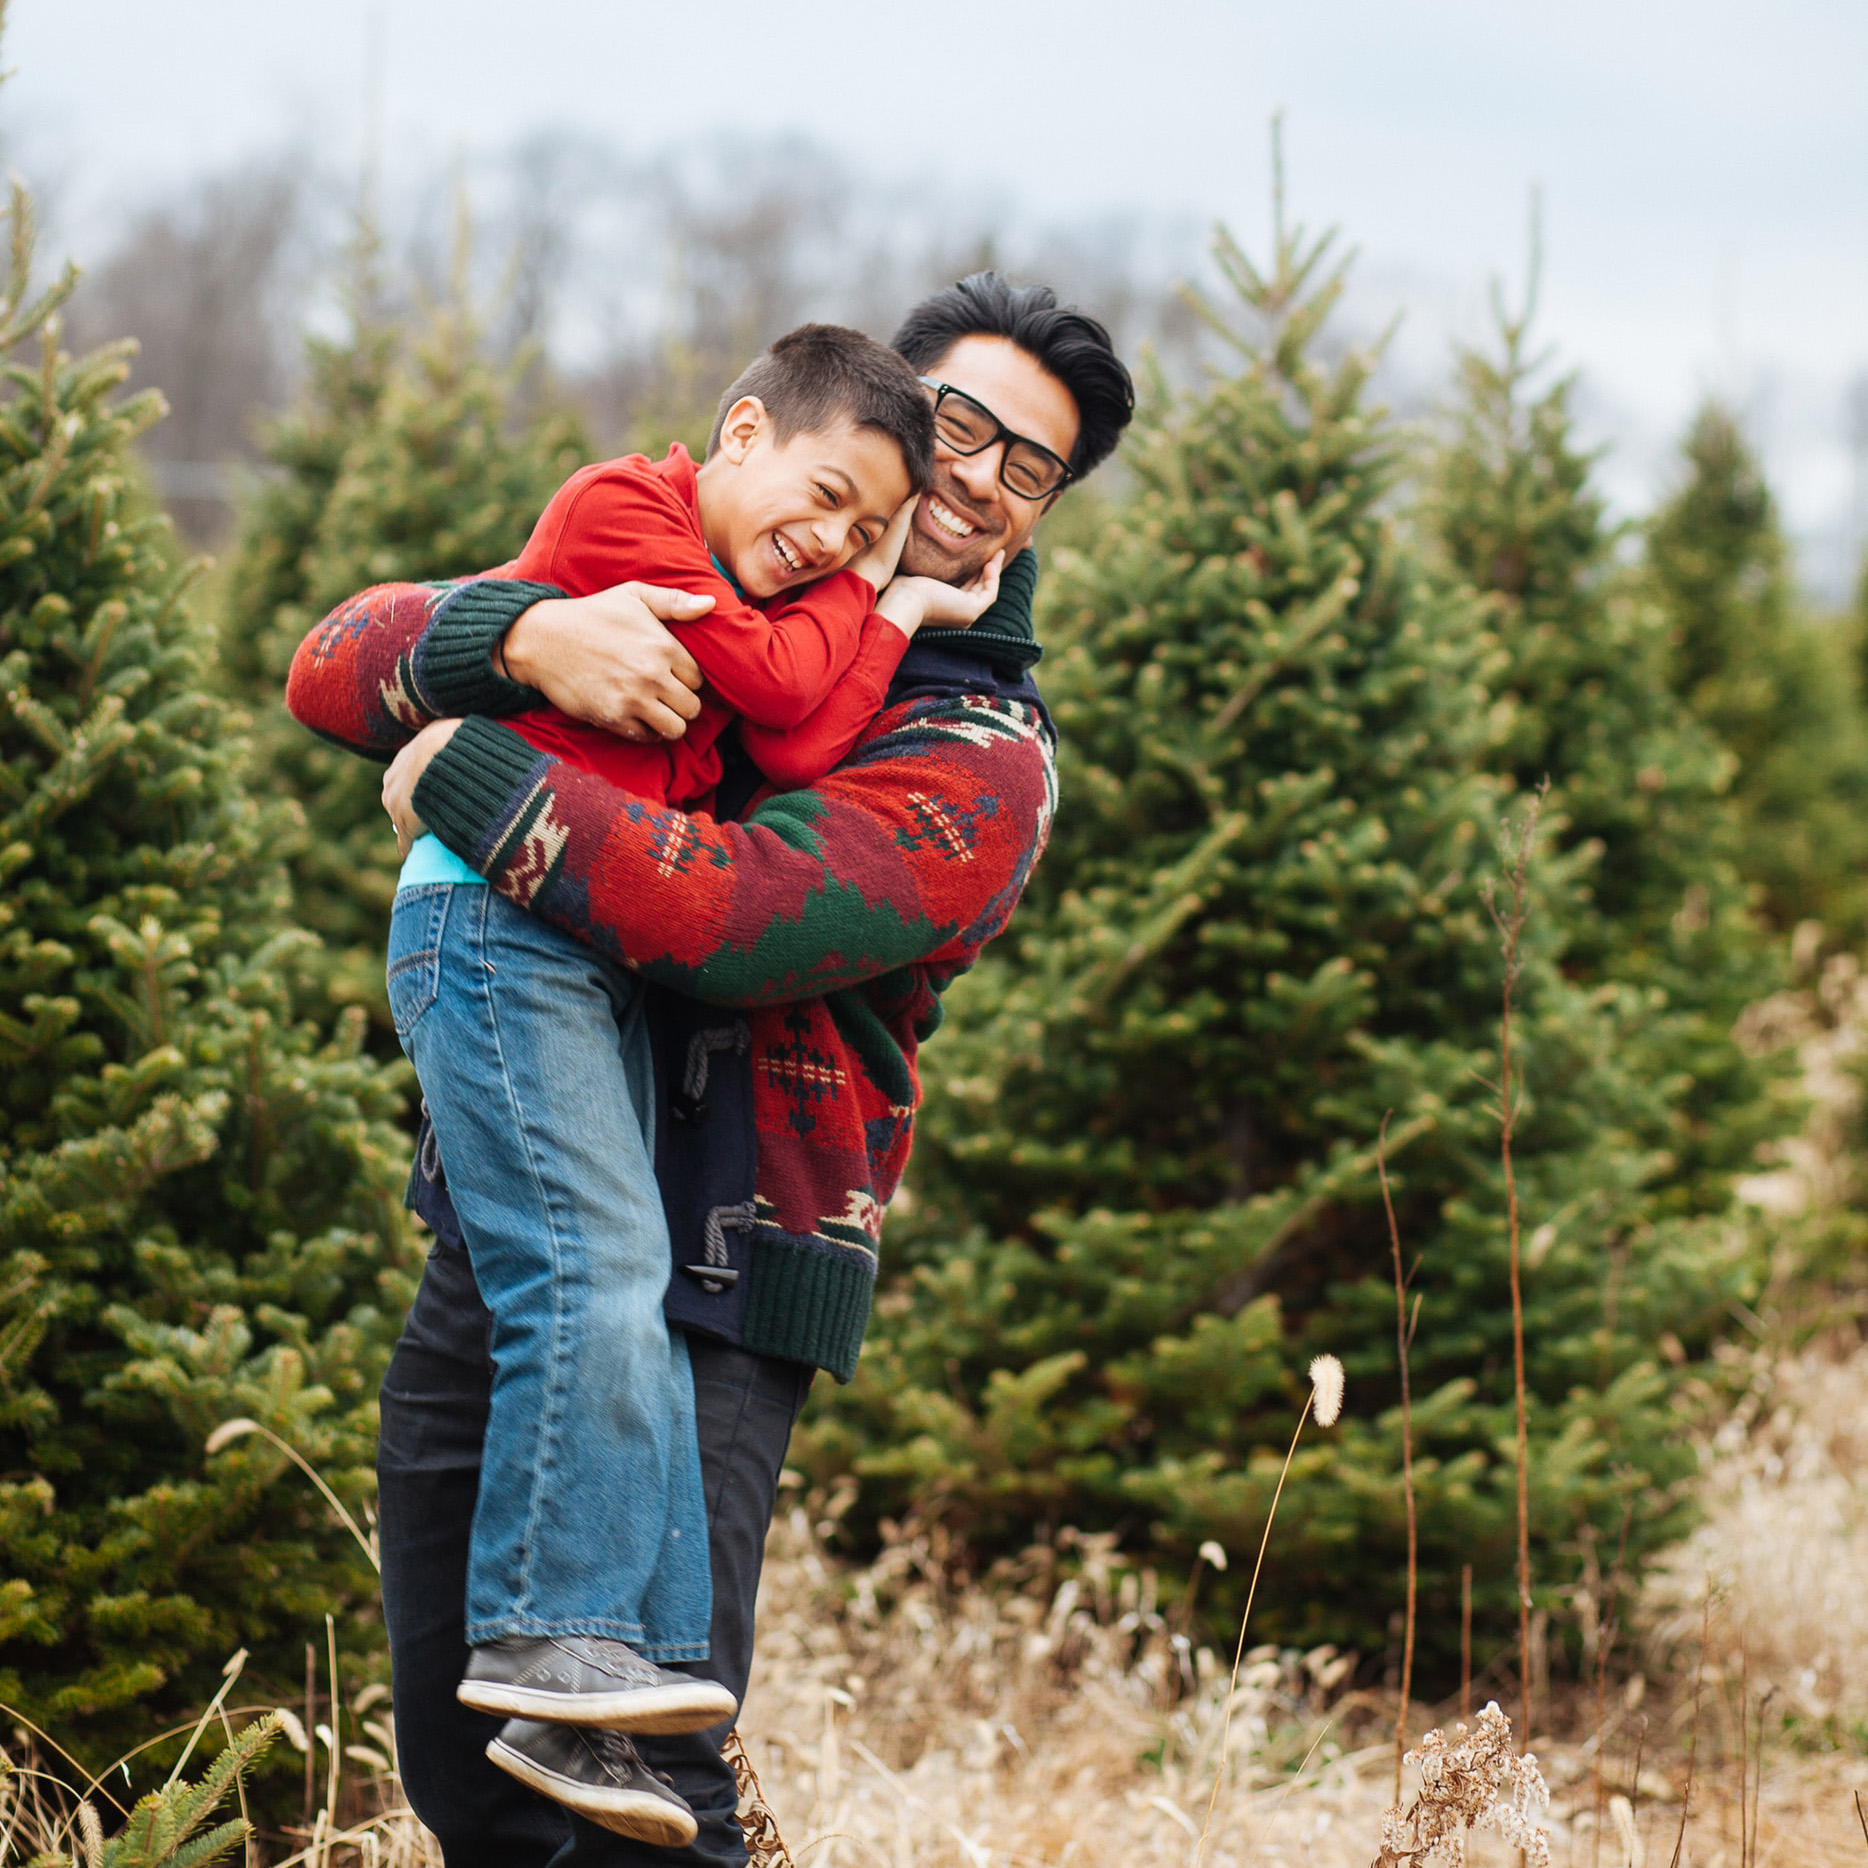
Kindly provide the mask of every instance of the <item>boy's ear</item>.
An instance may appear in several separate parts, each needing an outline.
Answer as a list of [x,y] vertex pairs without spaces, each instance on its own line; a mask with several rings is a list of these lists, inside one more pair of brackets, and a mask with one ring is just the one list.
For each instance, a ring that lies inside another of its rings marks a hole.
[[769,418],[763,402],[756,396],[743,396],[729,408],[724,419],[716,451],[735,464],[742,462],[759,436],[769,425]]

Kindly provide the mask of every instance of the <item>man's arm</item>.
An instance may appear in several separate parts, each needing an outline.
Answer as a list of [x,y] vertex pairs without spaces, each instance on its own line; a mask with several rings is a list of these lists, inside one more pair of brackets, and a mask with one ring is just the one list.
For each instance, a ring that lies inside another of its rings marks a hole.
[[501,717],[539,705],[542,697],[575,716],[635,738],[678,738],[698,709],[699,669],[664,625],[705,615],[710,598],[636,583],[573,602],[554,586],[496,576],[445,584],[385,584],[365,591],[341,605],[310,631],[295,654],[287,684],[286,702],[294,717],[320,736],[367,757],[387,760],[432,719],[473,714]]
[[413,805],[423,824],[521,906],[666,985],[703,1000],[736,1005],[784,1002],[847,987],[915,962],[967,961],[1008,919],[1048,833],[1056,795],[1051,745],[1034,709],[1015,701],[970,698],[908,701],[881,716],[849,761],[810,790],[774,796],[744,822],[722,824],[638,799],[537,750],[491,719],[467,719],[442,744],[439,726],[408,757],[439,744],[414,786]]

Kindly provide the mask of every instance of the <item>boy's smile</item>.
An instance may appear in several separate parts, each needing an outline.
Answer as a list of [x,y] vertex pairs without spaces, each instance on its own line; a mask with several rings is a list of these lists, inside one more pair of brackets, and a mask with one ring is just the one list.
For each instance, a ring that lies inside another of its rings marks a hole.
[[765,599],[838,570],[881,535],[891,516],[913,490],[898,444],[885,433],[844,419],[824,429],[797,433],[781,445],[770,417],[756,398],[748,397],[729,412],[716,449],[699,471],[702,527],[710,547],[750,598]]

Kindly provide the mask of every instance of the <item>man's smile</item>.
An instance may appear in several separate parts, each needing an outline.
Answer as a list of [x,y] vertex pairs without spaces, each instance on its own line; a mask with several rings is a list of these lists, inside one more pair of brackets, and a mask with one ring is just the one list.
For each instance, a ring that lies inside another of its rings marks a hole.
[[931,494],[927,495],[926,509],[930,518],[948,535],[958,541],[963,541],[974,536],[979,528],[956,512],[937,496]]

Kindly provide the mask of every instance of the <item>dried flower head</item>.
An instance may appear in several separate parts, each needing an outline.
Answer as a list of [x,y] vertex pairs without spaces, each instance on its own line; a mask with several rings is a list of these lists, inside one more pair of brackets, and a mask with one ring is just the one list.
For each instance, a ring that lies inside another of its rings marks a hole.
[[224,1422],[217,1426],[208,1437],[205,1446],[206,1453],[212,1456],[233,1442],[250,1434],[262,1431],[259,1422],[245,1417],[238,1417]]
[[1340,1414],[1344,1396],[1345,1374],[1342,1364],[1334,1355],[1317,1356],[1310,1364],[1309,1375],[1313,1392],[1313,1412],[1318,1425],[1326,1428],[1334,1425]]
[[1510,1721],[1493,1701],[1481,1711],[1474,1730],[1457,1724],[1451,1742],[1437,1729],[1428,1733],[1407,1761],[1420,1765],[1421,1791],[1405,1811],[1391,1807],[1382,1821],[1382,1849],[1373,1868],[1427,1868],[1437,1860],[1456,1865],[1465,1862],[1465,1836],[1473,1826],[1493,1829],[1521,1851],[1531,1868],[1550,1868],[1549,1838],[1537,1814],[1548,1807],[1549,1795],[1532,1754],[1517,1756],[1512,1749]]

